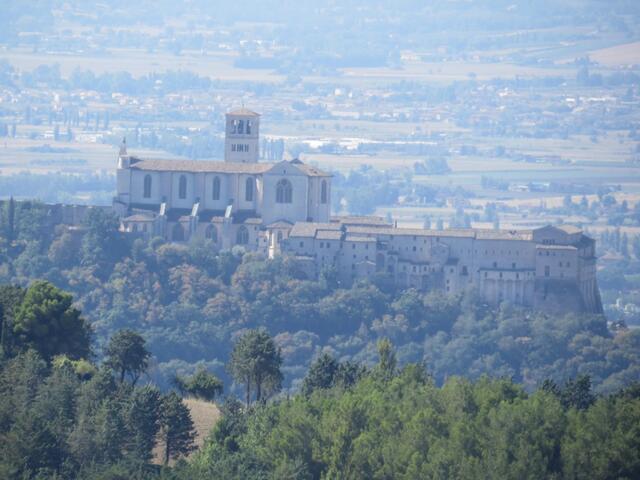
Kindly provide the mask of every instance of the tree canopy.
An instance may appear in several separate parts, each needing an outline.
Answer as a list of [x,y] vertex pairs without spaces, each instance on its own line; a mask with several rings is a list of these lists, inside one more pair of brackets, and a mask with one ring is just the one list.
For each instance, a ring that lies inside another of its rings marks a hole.
[[73,301],[72,295],[57,288],[52,284],[46,281],[35,281],[27,290],[22,302],[15,312],[15,319],[13,325],[13,332],[22,346],[28,348],[34,348],[47,360],[51,360],[55,355],[64,354],[74,359],[85,358],[90,355],[90,342],[91,330],[89,325],[81,315],[80,311],[72,305]]
[[124,382],[126,376],[128,376],[134,386],[141,374],[147,370],[150,353],[145,346],[145,340],[137,333],[129,329],[125,329],[116,333],[111,339],[105,351],[105,365],[114,370],[118,376],[121,383]]
[[279,392],[282,379],[280,368],[282,361],[281,353],[268,333],[263,330],[249,330],[237,339],[232,352],[228,368],[230,372],[237,381],[245,385],[245,404],[250,405],[252,387],[255,387],[255,398],[257,402],[262,401],[265,394]]

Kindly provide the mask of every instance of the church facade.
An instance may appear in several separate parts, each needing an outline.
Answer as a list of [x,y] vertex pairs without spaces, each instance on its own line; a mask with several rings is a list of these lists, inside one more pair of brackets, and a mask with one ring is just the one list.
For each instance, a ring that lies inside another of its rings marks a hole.
[[238,244],[249,250],[268,251],[274,255],[295,222],[328,222],[330,209],[331,175],[297,160],[274,163],[258,163],[259,151],[259,115],[246,109],[240,109],[226,114],[225,157],[223,162],[213,161],[170,160],[142,158],[128,154],[124,142],[119,154],[117,172],[117,195],[114,201],[114,208],[122,220],[122,229],[148,237],[160,236],[170,241],[185,242],[199,236],[211,240],[218,249],[229,249]]
[[465,229],[461,230],[433,230],[398,228],[377,217],[330,217],[331,175],[298,160],[269,163],[258,163],[260,115],[244,108],[226,114],[225,161],[202,161],[151,159],[129,155],[123,142],[118,159],[116,195],[113,206],[121,219],[121,229],[147,238],[159,236],[173,242],[188,242],[197,238],[208,239],[217,251],[238,246],[271,257],[282,254],[293,257],[310,278],[316,278],[324,270],[334,271],[343,286],[378,275],[390,279],[400,288],[437,289],[450,293],[473,289],[488,303],[498,304],[503,301],[544,310],[602,313],[602,306],[596,280],[595,241],[572,226],[549,226],[527,231]]

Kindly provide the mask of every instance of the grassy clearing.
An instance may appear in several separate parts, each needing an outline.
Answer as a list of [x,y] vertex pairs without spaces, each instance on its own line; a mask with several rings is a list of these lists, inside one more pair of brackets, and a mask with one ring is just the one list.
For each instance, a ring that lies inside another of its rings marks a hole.
[[[220,416],[220,412],[217,406],[213,403],[201,400],[190,398],[182,400],[189,408],[196,432],[196,436],[195,443],[198,449],[202,447],[211,430]],[[163,451],[164,446],[163,442],[159,441],[154,448],[154,456],[153,463],[157,464],[161,464],[163,460]]]

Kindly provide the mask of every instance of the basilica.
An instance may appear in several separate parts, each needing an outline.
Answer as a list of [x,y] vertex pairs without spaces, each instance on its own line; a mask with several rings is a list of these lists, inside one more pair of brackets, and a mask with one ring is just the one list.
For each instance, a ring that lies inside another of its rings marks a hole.
[[295,222],[328,222],[330,211],[331,175],[297,160],[274,163],[258,163],[260,115],[243,108],[226,113],[225,148],[224,161],[200,161],[141,158],[128,153],[124,142],[119,154],[117,172],[117,195],[114,201],[114,208],[122,220],[123,231],[139,233],[147,237],[160,236],[170,241],[184,242],[198,236],[211,240],[218,249],[228,249],[237,245],[275,255]]
[[323,272],[333,272],[342,285],[350,285],[357,280],[383,276],[402,288],[414,288],[425,291],[437,289],[451,294],[474,289],[486,303],[497,304],[507,301],[517,305],[555,311],[601,313],[602,305],[596,281],[595,241],[573,226],[547,226],[531,230],[511,230],[455,229],[439,230],[399,228],[378,217],[334,217],[330,215],[331,175],[296,159],[274,163],[258,162],[260,115],[242,107],[226,114],[224,161],[201,161],[142,158],[128,153],[124,141],[119,153],[117,171],[117,192],[113,207],[120,218],[122,231],[148,238],[159,236],[170,242],[188,242],[197,238],[208,239],[217,251],[239,246],[271,258],[277,255],[287,255],[296,260],[301,270],[310,278],[316,278]]

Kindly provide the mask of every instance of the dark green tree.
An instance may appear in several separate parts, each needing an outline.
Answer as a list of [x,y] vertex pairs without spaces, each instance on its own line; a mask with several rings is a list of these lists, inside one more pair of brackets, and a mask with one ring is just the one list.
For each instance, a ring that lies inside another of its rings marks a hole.
[[596,399],[591,390],[591,380],[589,375],[581,375],[574,379],[568,380],[562,387],[552,380],[547,379],[541,384],[541,389],[556,396],[560,401],[564,408],[574,408],[578,410],[584,410],[588,408],[594,403]]
[[176,376],[173,380],[174,386],[183,394],[189,395],[200,399],[213,402],[217,396],[221,395],[223,391],[223,382],[217,377],[203,368],[199,368],[193,376],[185,377]]
[[152,450],[155,444],[156,438],[160,425],[160,417],[162,398],[158,389],[154,386],[147,385],[139,388],[134,389],[127,403],[126,410],[124,417],[127,431],[126,441],[124,443],[124,450],[127,456],[134,461],[145,463],[149,462],[152,457]]
[[77,393],[77,420],[68,440],[72,454],[78,464],[103,464],[115,462],[122,458],[122,446],[125,442],[127,431],[123,417],[123,400],[117,396],[118,391],[111,371],[103,368],[96,373],[89,381],[83,383]]
[[247,406],[251,403],[252,386],[255,386],[255,397],[258,402],[263,400],[266,388],[276,393],[281,387],[282,375],[280,369],[282,362],[281,352],[267,332],[263,330],[249,330],[240,337],[235,343],[228,366],[228,370],[236,381],[245,385],[245,399]]
[[145,341],[141,335],[130,329],[125,329],[117,332],[110,340],[105,352],[106,359],[104,363],[118,375],[120,383],[124,382],[126,376],[128,375],[132,384],[134,386],[141,375],[147,370],[150,353],[145,346]]
[[0,288],[0,358],[11,355],[13,346],[13,325],[15,312],[21,304],[24,298],[25,293],[25,289],[18,286],[7,285]]
[[87,266],[98,266],[102,272],[108,263],[112,262],[115,259],[123,252],[123,243],[119,231],[119,221],[116,215],[101,208],[91,208],[87,213],[84,219],[83,223],[86,228],[86,232],[83,238],[81,248],[81,264]]
[[160,431],[161,439],[164,444],[164,464],[167,465],[170,459],[176,459],[182,456],[186,456],[195,449],[194,441],[195,437],[195,432],[189,409],[182,401],[179,395],[174,392],[171,392],[162,398],[160,418]]
[[15,314],[15,320],[13,324],[13,331],[20,345],[26,348],[33,348],[39,352],[45,360],[49,361],[56,355],[63,354],[72,359],[85,358],[90,355],[90,342],[91,330],[89,325],[81,315],[81,312],[72,305],[73,299],[70,294],[59,289],[47,281],[35,281],[27,290],[23,301]]
[[319,389],[327,389],[334,386],[339,367],[339,362],[335,360],[332,356],[326,353],[324,353],[316,359],[309,369],[303,381],[301,388],[301,393],[306,396],[307,396]]

